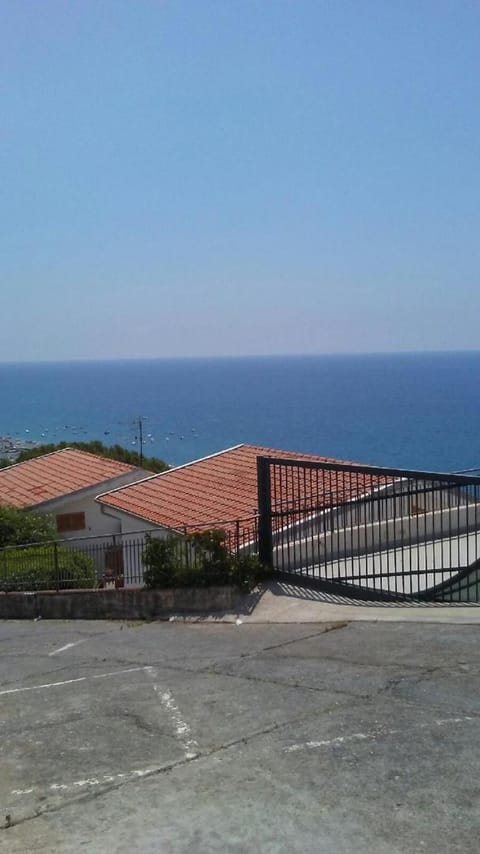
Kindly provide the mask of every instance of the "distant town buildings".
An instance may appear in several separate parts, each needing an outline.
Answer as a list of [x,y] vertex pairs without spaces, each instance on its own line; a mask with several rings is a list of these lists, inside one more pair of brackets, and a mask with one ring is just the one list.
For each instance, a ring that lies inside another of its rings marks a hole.
[[0,436],[0,458],[9,459],[12,463],[16,460],[22,451],[29,450],[38,446],[39,443],[32,440],[29,440],[14,438],[10,436]]

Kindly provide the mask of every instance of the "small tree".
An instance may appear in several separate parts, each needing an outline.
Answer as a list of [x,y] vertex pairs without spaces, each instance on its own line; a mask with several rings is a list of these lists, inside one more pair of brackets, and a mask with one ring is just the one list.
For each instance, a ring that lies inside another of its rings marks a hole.
[[178,558],[179,553],[180,537],[170,536],[166,538],[155,538],[148,534],[146,536],[146,544],[143,552],[144,574],[144,580],[146,587],[152,589],[172,586],[172,578],[176,578],[181,564]]
[[49,516],[9,506],[0,506],[0,548],[11,545],[20,545],[52,541],[58,539],[57,531],[53,521]]
[[216,585],[235,585],[246,591],[251,589],[260,581],[267,577],[267,571],[256,555],[242,554],[233,554],[226,545],[226,535],[223,530],[213,529],[182,536],[172,534],[161,540],[146,534],[146,544],[143,552],[144,576],[145,585],[149,588],[182,587],[204,587]]

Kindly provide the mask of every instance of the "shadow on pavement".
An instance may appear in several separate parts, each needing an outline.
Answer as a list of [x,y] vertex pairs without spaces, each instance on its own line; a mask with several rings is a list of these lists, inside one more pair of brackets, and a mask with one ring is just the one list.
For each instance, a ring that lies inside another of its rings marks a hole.
[[296,583],[283,581],[270,581],[267,588],[273,595],[293,598],[311,602],[348,605],[360,607],[391,608],[419,608],[423,609],[428,608],[461,607],[478,607],[480,602],[451,601],[433,602],[414,600],[390,600],[359,598],[351,597],[344,595],[325,591],[318,588],[309,586],[307,580],[304,584],[300,581]]

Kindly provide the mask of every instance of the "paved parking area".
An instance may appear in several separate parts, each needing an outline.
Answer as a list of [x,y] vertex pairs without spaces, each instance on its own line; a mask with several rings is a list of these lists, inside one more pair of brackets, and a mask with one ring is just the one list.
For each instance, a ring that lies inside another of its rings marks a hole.
[[0,747],[1,852],[88,852],[94,854],[121,852],[326,852],[478,852],[480,829],[478,768],[480,759],[478,626],[411,623],[231,624],[65,622],[1,622]]

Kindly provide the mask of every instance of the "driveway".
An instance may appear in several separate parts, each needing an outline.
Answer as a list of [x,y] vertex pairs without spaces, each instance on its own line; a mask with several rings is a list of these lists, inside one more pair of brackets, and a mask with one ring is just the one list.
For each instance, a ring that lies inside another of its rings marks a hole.
[[10,854],[29,852],[88,852],[92,854],[179,852],[314,852],[359,854],[375,852],[477,852],[480,827],[478,769],[480,761],[478,626],[428,623],[347,621],[308,624],[203,623],[5,622],[0,624],[1,813],[0,851]]

